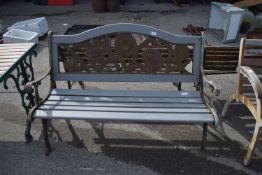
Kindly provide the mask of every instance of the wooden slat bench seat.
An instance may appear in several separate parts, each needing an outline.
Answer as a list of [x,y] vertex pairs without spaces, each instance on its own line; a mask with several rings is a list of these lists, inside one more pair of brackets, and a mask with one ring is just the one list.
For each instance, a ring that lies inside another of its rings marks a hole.
[[199,92],[192,92],[172,91],[168,92],[156,91],[118,91],[92,90],[88,91],[84,90],[73,90],[57,89],[51,91],[51,95],[49,97],[35,112],[33,116],[35,118],[66,119],[84,119],[110,121],[118,121],[157,122],[170,122],[179,123],[177,122],[185,123],[189,122],[190,123],[213,123],[214,121],[213,116],[204,103]]
[[[43,77],[26,85],[26,91],[35,92],[35,100],[36,106],[29,112],[29,120],[40,118],[43,124],[43,133],[46,146],[46,154],[50,153],[51,149],[47,133],[47,120],[56,119],[67,119],[82,120],[102,122],[119,122],[158,123],[164,123],[203,124],[203,130],[202,151],[205,147],[207,128],[207,124],[218,124],[218,117],[211,101],[204,97],[203,88],[203,80],[207,83],[213,92],[211,97],[214,97],[216,87],[201,74],[201,50],[202,38],[197,36],[184,36],[176,35],[153,28],[148,26],[135,24],[111,24],[86,31],[79,34],[71,35],[53,35],[49,32],[50,63],[51,67]],[[165,82],[173,82],[194,83],[198,85],[197,91],[178,91],[165,89],[156,91],[150,90],[122,90],[116,89],[112,90],[68,89],[57,88],[56,83],[57,81],[106,82],[154,82],[158,83]],[[49,95],[45,98],[40,98],[38,91],[38,87],[41,81],[49,75],[51,78],[51,85]],[[191,69],[187,66],[192,63]],[[60,63],[62,59],[63,64]]]

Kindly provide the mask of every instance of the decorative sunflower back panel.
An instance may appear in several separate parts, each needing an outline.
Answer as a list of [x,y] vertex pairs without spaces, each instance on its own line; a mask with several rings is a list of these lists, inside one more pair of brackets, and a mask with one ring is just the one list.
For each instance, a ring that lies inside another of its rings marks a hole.
[[[186,76],[194,79],[198,81],[200,61],[201,37],[179,36],[164,32],[154,28],[142,25],[132,24],[114,24],[93,29],[76,35],[57,35],[50,39],[52,45],[51,52],[53,64],[53,71],[55,78],[63,75],[68,77],[68,80],[75,80],[84,81],[79,77],[88,76],[82,74],[87,74],[94,81],[99,81],[93,76],[99,76],[106,81],[140,81],[138,77],[143,77],[143,81],[151,81],[156,79],[151,76],[159,75],[156,81],[176,81],[175,75],[184,75],[179,78],[183,82],[187,81]],[[61,61],[63,66],[53,62]],[[55,61],[54,58],[60,58]],[[89,81],[89,78],[83,78]],[[194,68],[197,64],[198,68]],[[109,79],[105,78],[106,75]],[[122,77],[126,75],[127,77]]]
[[187,74],[192,73],[192,69],[186,70],[186,66],[192,61],[192,46],[188,45],[175,45],[160,39],[149,36],[132,33],[114,33],[116,34],[107,35],[91,39],[78,44],[67,44],[69,45],[62,44],[60,47],[59,55],[64,66],[66,72],[77,72],[100,73],[128,73],[165,74],[173,74],[182,73]]

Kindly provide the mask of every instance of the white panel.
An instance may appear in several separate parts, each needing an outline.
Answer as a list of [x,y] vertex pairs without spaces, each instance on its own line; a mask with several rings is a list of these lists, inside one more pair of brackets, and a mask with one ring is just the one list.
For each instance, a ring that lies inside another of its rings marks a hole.
[[228,31],[226,38],[226,40],[232,40],[236,39],[238,33],[239,25],[240,27],[241,18],[241,14],[234,14],[232,15],[231,16],[230,23]]
[[208,28],[213,29],[215,29],[222,30],[224,26],[226,17],[226,13],[221,9],[213,4],[211,4],[211,10],[210,15],[209,24]]

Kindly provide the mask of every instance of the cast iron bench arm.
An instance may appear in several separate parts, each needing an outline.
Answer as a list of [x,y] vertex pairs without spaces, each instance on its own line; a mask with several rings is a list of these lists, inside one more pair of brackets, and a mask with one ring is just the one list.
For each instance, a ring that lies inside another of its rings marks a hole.
[[[26,83],[25,90],[26,92],[35,93],[34,99],[35,103],[35,107],[34,105],[31,110],[29,112],[28,117],[31,122],[32,118],[32,115],[33,113],[38,107],[39,106],[48,98],[50,93],[48,93],[48,94],[45,98],[41,98],[39,94],[39,90],[38,88],[41,84],[42,80],[43,80],[48,76],[50,76],[51,70],[50,66],[47,71],[39,78],[33,81]],[[49,86],[49,91],[51,90]]]

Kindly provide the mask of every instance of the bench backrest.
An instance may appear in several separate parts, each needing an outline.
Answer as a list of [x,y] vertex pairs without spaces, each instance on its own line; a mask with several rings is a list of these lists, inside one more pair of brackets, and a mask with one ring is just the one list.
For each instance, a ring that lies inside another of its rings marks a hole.
[[[52,76],[54,81],[81,81],[104,82],[194,82],[198,83],[200,81],[201,49],[201,37],[197,36],[188,36],[176,35],[148,26],[136,24],[120,23],[116,24],[107,25],[86,31],[79,34],[71,35],[51,35],[49,38],[51,60]],[[61,67],[60,61],[64,63],[64,68]]]

